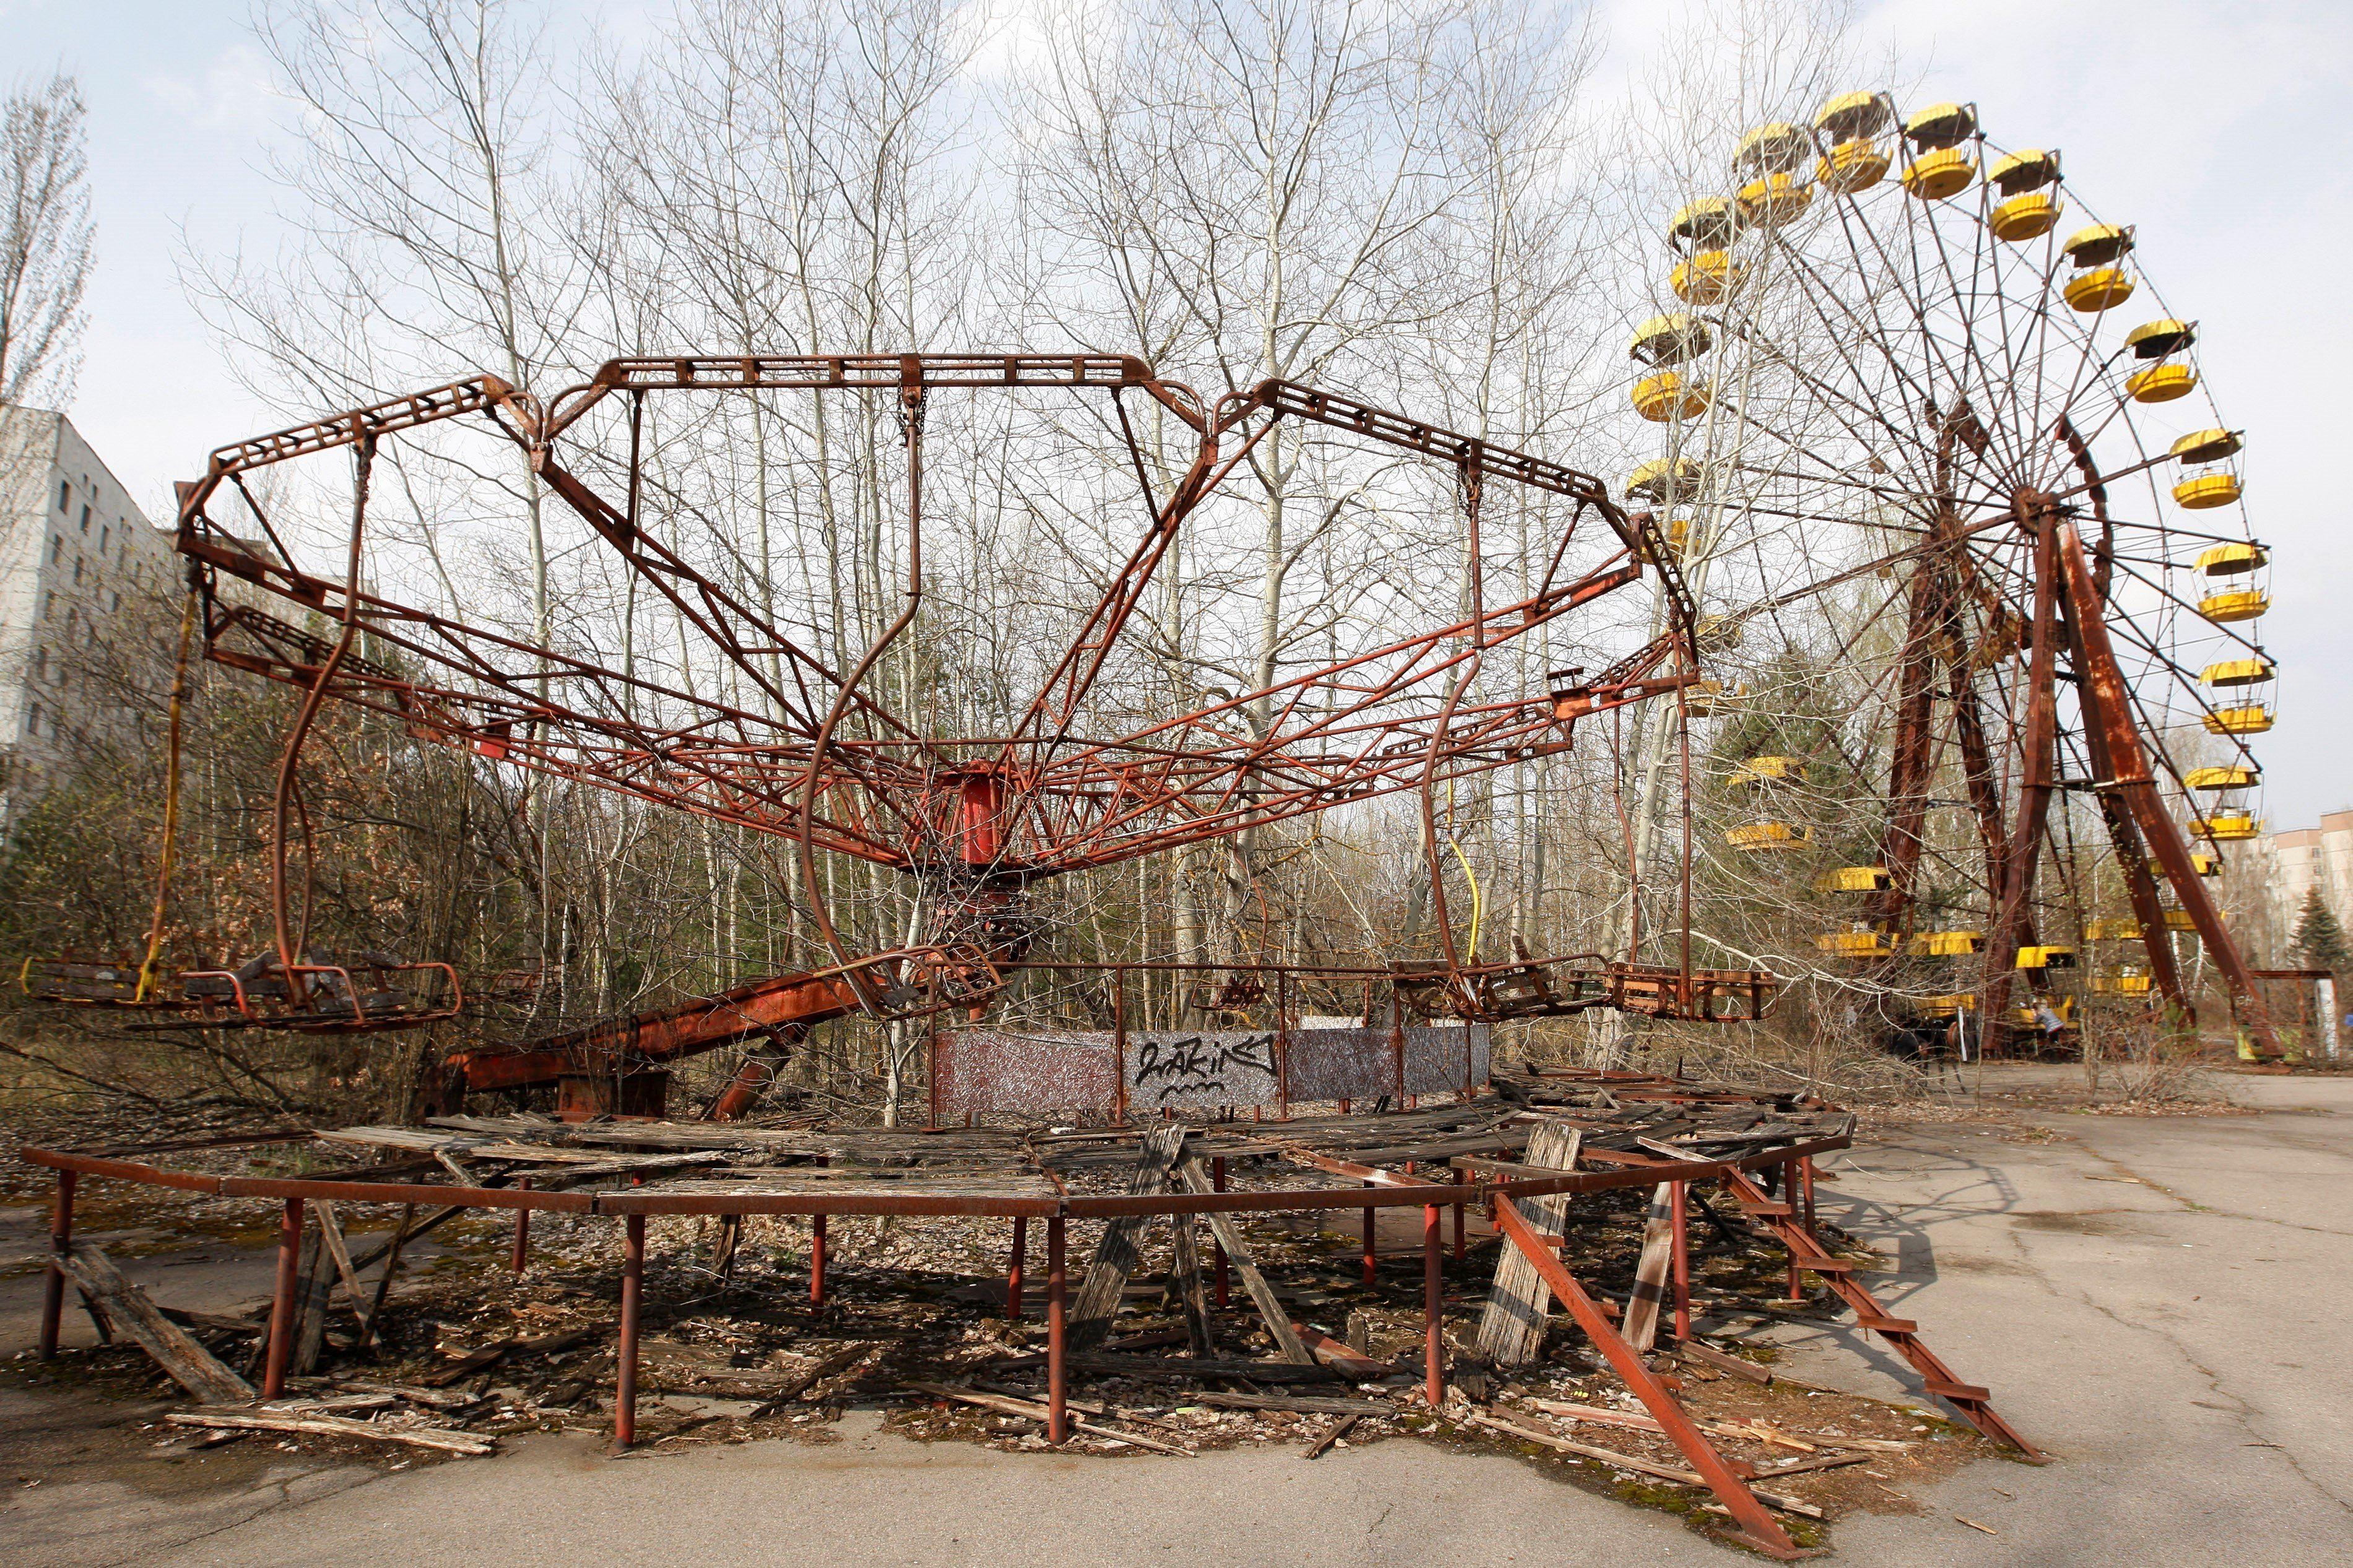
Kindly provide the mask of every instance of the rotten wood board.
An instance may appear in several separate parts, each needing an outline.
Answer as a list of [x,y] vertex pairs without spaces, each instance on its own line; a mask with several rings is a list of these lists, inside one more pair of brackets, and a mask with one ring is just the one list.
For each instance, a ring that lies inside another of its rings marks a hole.
[[83,1241],[55,1261],[88,1300],[100,1303],[111,1320],[193,1397],[206,1404],[240,1404],[256,1398],[255,1389],[162,1312],[140,1286],[127,1279],[100,1249]]
[[450,1428],[399,1426],[326,1415],[274,1415],[259,1414],[174,1412],[164,1417],[168,1425],[219,1430],[273,1431],[390,1442],[474,1458],[493,1453],[495,1443],[488,1437]]
[[[917,1382],[902,1385],[919,1393],[1045,1422],[1051,1418],[1048,1405],[1001,1394],[986,1394],[945,1384]],[[1067,1414],[1065,1418],[1072,1429],[1177,1457],[1197,1457],[1197,1450],[1124,1429],[1102,1426]]]
[[1662,1309],[1672,1265],[1674,1219],[1672,1207],[1673,1185],[1662,1182],[1654,1189],[1646,1212],[1643,1237],[1634,1280],[1621,1320],[1621,1333],[1638,1352],[1648,1353],[1655,1344]]
[[[1259,1313],[1283,1361],[1309,1364],[1314,1359],[1293,1326],[1288,1310],[1256,1263],[1254,1255],[1232,1215],[1212,1214],[1203,1215]],[[1201,1157],[1193,1154],[1181,1162],[1176,1168],[1177,1182],[1190,1194],[1208,1194],[1215,1186]]]
[[[1470,1424],[1576,1456],[1591,1458],[1627,1470],[1688,1486],[1701,1487],[1706,1484],[1697,1473],[1616,1451],[1579,1443],[1473,1411],[1465,1417]],[[1787,1495],[1767,1491],[1750,1485],[1749,1492],[1768,1507],[1819,1521],[1828,1518],[1821,1508]]]
[[[1482,1357],[1497,1367],[1520,1366],[1535,1357],[1542,1342],[1551,1294],[1534,1265],[1514,1247],[1502,1248],[1475,1342]],[[1575,1168],[1583,1141],[1579,1129],[1549,1121],[1535,1127],[1529,1136],[1525,1163],[1543,1169],[1566,1172]],[[1572,1199],[1569,1194],[1537,1196],[1521,1206],[1530,1226],[1541,1237],[1559,1237],[1565,1230]]]
[[[1139,1239],[1149,1215],[1121,1215],[1108,1222],[1071,1310],[1066,1341],[1074,1351],[1090,1349],[1108,1335],[1124,1284],[1140,1258]],[[1183,1123],[1169,1123],[1149,1129],[1143,1137],[1127,1191],[1134,1195],[1156,1194],[1168,1187],[1171,1167],[1181,1152],[1187,1130]]]

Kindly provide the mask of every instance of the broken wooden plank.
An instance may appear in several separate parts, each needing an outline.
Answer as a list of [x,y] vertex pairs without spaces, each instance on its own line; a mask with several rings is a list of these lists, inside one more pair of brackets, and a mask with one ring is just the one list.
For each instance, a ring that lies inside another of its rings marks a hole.
[[1637,1352],[1647,1352],[1653,1348],[1669,1272],[1672,1265],[1674,1225],[1672,1184],[1662,1183],[1655,1187],[1646,1214],[1642,1245],[1632,1287],[1621,1321],[1621,1333]]
[[387,1395],[414,1404],[438,1410],[460,1409],[480,1402],[480,1396],[469,1393],[454,1393],[409,1385],[361,1381],[353,1381],[341,1385],[358,1393]]
[[88,1300],[100,1304],[109,1318],[195,1398],[206,1404],[244,1404],[257,1397],[254,1388],[160,1311],[142,1289],[124,1277],[99,1248],[84,1241],[55,1259]]
[[300,1376],[313,1373],[323,1348],[328,1306],[333,1284],[333,1261],[323,1242],[322,1228],[314,1222],[305,1225],[296,1274],[295,1319],[290,1370]]
[[[1475,1343],[1482,1357],[1498,1367],[1517,1366],[1534,1359],[1541,1346],[1551,1294],[1533,1264],[1514,1247],[1502,1248]],[[1549,1120],[1535,1126],[1528,1140],[1525,1163],[1550,1171],[1573,1170],[1578,1156],[1582,1133],[1564,1122]],[[1525,1201],[1521,1211],[1538,1237],[1557,1237],[1564,1232],[1571,1197],[1567,1194],[1547,1194]]]
[[[1261,1316],[1280,1355],[1287,1362],[1309,1365],[1315,1360],[1299,1336],[1281,1299],[1256,1264],[1253,1254],[1232,1215],[1213,1213],[1203,1215]],[[1198,1155],[1186,1158],[1177,1167],[1177,1179],[1187,1192],[1207,1195],[1214,1190],[1213,1181],[1203,1161]]]
[[[1696,1487],[1706,1484],[1697,1473],[1605,1448],[1581,1444],[1473,1411],[1464,1418],[1471,1424],[1585,1458],[1592,1458],[1632,1472]],[[1816,1520],[1826,1519],[1826,1512],[1818,1506],[1784,1495],[1749,1487],[1750,1493],[1768,1507]]]
[[556,1352],[581,1343],[597,1332],[596,1329],[584,1327],[531,1339],[515,1338],[477,1350],[421,1375],[417,1381],[428,1387],[442,1388],[480,1372],[512,1356]]
[[[950,1385],[917,1382],[904,1385],[918,1392],[985,1408],[1045,1422],[1050,1416],[1049,1407],[1043,1404],[1000,1394],[980,1393]],[[1116,1428],[1066,1415],[1071,1426],[1077,1430],[1177,1457],[1197,1457],[1196,1449],[1163,1441],[1125,1429]]]
[[174,1412],[164,1417],[173,1426],[248,1431],[277,1431],[391,1442],[472,1457],[487,1455],[495,1450],[491,1438],[449,1428],[398,1426],[325,1415],[277,1415],[248,1414]]
[[882,1347],[876,1342],[861,1342],[842,1348],[818,1360],[815,1365],[789,1378],[783,1386],[768,1395],[747,1417],[754,1419],[771,1414],[800,1397],[807,1391],[847,1370]]
[[[1108,1335],[1124,1288],[1139,1258],[1138,1241],[1149,1215],[1118,1215],[1108,1222],[1082,1286],[1071,1304],[1066,1342],[1073,1351],[1090,1349]],[[1145,1131],[1127,1190],[1132,1196],[1158,1194],[1167,1187],[1171,1166],[1180,1152],[1187,1129],[1180,1122],[1157,1125]]]
[[1313,1460],[1350,1434],[1365,1417],[1351,1414],[1336,1423],[1312,1445],[1303,1455],[1303,1458]]
[[319,1223],[321,1236],[333,1262],[349,1302],[355,1314],[365,1312],[364,1298],[332,1200],[321,1199],[313,1201],[311,1210]]
[[1147,1380],[1243,1378],[1254,1382],[1278,1384],[1339,1379],[1343,1376],[1336,1370],[1320,1364],[1267,1361],[1219,1360],[1202,1361],[1103,1352],[1073,1352],[1066,1356],[1066,1363],[1071,1370]]
[[1875,1456],[1867,1452],[1834,1452],[1814,1454],[1757,1471],[1759,1479],[1768,1479],[1844,1467],[1870,1462]]
[[1188,1348],[1196,1358],[1212,1357],[1215,1352],[1206,1290],[1197,1238],[1196,1216],[1189,1213],[1171,1215],[1174,1254],[1174,1282],[1184,1311]]
[[411,1237],[417,1205],[406,1205],[394,1235],[382,1249],[384,1267],[362,1321],[356,1349],[364,1351],[378,1324],[393,1280],[402,1260],[402,1248]]
[[1346,1377],[1359,1381],[1388,1375],[1396,1369],[1391,1365],[1357,1353],[1352,1347],[1305,1323],[1295,1323],[1292,1326],[1313,1355],[1324,1364]]
[[1397,1415],[1396,1408],[1383,1402],[1334,1396],[1249,1394],[1209,1392],[1188,1396],[1188,1403],[1226,1409],[1287,1412],[1384,1417]]
[[1771,1385],[1774,1375],[1769,1368],[1724,1352],[1696,1340],[1679,1341],[1675,1348],[1678,1353],[1711,1367],[1760,1385]]

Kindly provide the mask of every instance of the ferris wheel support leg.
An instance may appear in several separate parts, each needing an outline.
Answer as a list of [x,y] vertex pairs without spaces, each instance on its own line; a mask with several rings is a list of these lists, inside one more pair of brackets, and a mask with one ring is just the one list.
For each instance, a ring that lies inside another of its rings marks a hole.
[[2056,729],[2056,628],[2059,592],[2055,511],[2045,498],[2021,494],[2015,504],[2021,520],[2034,529],[2035,598],[2029,646],[2028,700],[2018,812],[2011,824],[1994,902],[1997,916],[1988,940],[1982,988],[1984,1026],[1989,1047],[1998,1037],[2012,983],[2014,955],[2032,931],[2031,896],[2053,787]]
[[2263,1057],[2283,1058],[2263,1001],[2243,958],[2196,870],[2186,839],[2164,805],[2133,710],[2131,695],[2109,639],[2099,596],[2081,540],[2072,522],[2057,526],[2057,546],[2071,609],[2070,626],[2087,731],[2096,727],[2104,736],[2111,771],[2103,787],[2123,802],[2230,989],[2234,1011]]

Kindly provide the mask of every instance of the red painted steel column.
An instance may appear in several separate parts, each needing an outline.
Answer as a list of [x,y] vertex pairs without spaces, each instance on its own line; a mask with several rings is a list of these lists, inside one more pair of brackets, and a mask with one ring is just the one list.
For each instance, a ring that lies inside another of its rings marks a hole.
[[1059,1214],[1048,1218],[1048,1318],[1049,1338],[1048,1442],[1058,1445],[1066,1440],[1069,1432],[1067,1416],[1065,1219]]
[[38,1342],[39,1358],[45,1361],[54,1359],[58,1352],[66,1277],[58,1260],[69,1254],[79,1173],[69,1170],[58,1171],[51,1234],[51,1258],[46,1277]]
[[1442,1405],[1444,1395],[1444,1376],[1442,1334],[1443,1310],[1439,1206],[1424,1206],[1424,1231],[1426,1399],[1433,1411]]
[[[1213,1240],[1215,1265],[1215,1306],[1222,1310],[1229,1306],[1229,1260],[1221,1242]],[[1214,1193],[1227,1192],[1227,1166],[1224,1157],[1218,1157],[1212,1161],[1212,1185]]]
[[645,1220],[642,1215],[625,1215],[625,1254],[621,1288],[614,1443],[615,1449],[627,1448],[634,1443],[640,1310],[644,1257]]
[[[531,1209],[524,1207],[516,1210],[510,1272],[519,1275],[525,1270]],[[519,1179],[517,1190],[529,1191],[532,1184],[529,1177]]]
[[1023,1275],[1026,1258],[1028,1220],[1026,1215],[1013,1219],[1011,1257],[1007,1283],[1007,1314],[1008,1321],[1019,1321],[1023,1314]]
[[1373,1286],[1377,1279],[1377,1210],[1367,1206],[1362,1212],[1362,1273],[1364,1284]]
[[1809,1237],[1819,1240],[1815,1200],[1815,1167],[1812,1156],[1808,1155],[1799,1163],[1804,1201],[1804,1222]]
[[266,1356],[263,1398],[275,1399],[282,1396],[287,1368],[292,1350],[298,1261],[304,1217],[304,1200],[298,1196],[284,1200],[279,1242],[279,1252]]
[[[1777,1195],[1778,1201],[1790,1207],[1793,1215],[1797,1212],[1798,1193],[1793,1162],[1784,1161],[1779,1165],[1779,1192]],[[1788,1266],[1787,1300],[1793,1302],[1803,1300],[1800,1272],[1796,1255],[1792,1250]]]
[[1451,1247],[1453,1258],[1458,1262],[1463,1260],[1467,1255],[1465,1234],[1467,1202],[1460,1202],[1453,1205]]
[[825,1271],[827,1257],[827,1215],[818,1213],[813,1216],[810,1264],[810,1300],[813,1308],[823,1307],[825,1296]]
[[1690,1280],[1688,1237],[1687,1183],[1669,1183],[1672,1215],[1672,1258],[1674,1310],[1674,1335],[1679,1341],[1691,1338]]

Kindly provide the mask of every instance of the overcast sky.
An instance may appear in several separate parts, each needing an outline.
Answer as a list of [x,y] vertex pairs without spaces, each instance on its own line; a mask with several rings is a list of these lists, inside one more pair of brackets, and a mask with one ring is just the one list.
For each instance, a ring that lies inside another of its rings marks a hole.
[[[2138,225],[2139,258],[2175,310],[2201,321],[2201,368],[2227,424],[2248,430],[2247,497],[2257,532],[2274,547],[2275,607],[2264,625],[2267,647],[2282,666],[2280,727],[2262,742],[2271,826],[2292,827],[2353,805],[2353,512],[2330,480],[2353,405],[2340,391],[2353,367],[2353,324],[2340,275],[2353,227],[2353,4],[2221,0],[1894,0],[1866,8],[1868,32],[1893,44],[1934,96],[1975,101],[1996,142],[2063,148],[2068,179],[2103,216]],[[74,420],[156,519],[167,515],[170,480],[196,475],[209,448],[276,423],[222,373],[219,352],[179,291],[171,258],[182,231],[205,249],[273,249],[280,237],[259,163],[279,130],[243,0],[0,0],[7,77],[60,65],[79,75],[89,107],[100,258]],[[1651,45],[1659,6],[1638,0],[1606,0],[1616,75]],[[633,31],[646,0],[577,0],[567,14]]]

